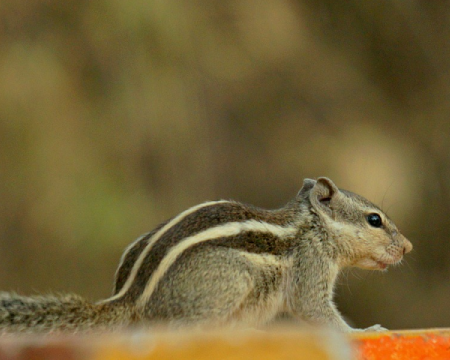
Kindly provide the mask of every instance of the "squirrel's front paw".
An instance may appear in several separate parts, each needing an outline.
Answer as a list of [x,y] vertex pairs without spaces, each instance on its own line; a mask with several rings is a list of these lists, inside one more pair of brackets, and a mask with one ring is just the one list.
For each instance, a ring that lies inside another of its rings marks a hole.
[[378,324],[374,325],[365,329],[362,330],[365,332],[376,332],[387,331],[389,330],[385,328]]

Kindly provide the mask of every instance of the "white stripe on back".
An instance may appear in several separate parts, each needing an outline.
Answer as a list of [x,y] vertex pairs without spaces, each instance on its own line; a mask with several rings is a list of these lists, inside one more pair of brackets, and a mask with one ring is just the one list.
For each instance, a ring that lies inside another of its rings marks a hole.
[[192,236],[189,236],[172,248],[162,260],[151,276],[150,279],[138,301],[138,307],[144,307],[153,293],[156,287],[161,279],[170,267],[185,250],[199,243],[223,237],[229,237],[237,235],[242,232],[252,231],[268,233],[281,238],[294,235],[298,229],[293,226],[284,226],[276,225],[255,220],[249,220],[244,222],[231,222],[208,229]]
[[[129,245],[126,248],[122,255],[120,260],[119,265],[116,271],[116,281],[120,270],[124,262],[126,257],[131,249],[138,243],[146,237],[147,237],[149,233],[145,233],[147,234],[144,234],[139,237]],[[115,283],[115,290],[117,290],[116,285]]]
[[[107,302],[118,299],[125,295],[131,286],[134,280],[146,257],[151,250],[154,244],[171,228],[180,222],[189,215],[202,208],[218,204],[225,203],[229,203],[229,201],[223,200],[218,201],[213,201],[200,204],[190,208],[181,213],[175,217],[164,226],[152,236],[149,240],[147,245],[138,258],[134,264],[132,269],[125,283],[119,292],[115,295],[103,301]],[[131,245],[132,246],[138,241],[136,241]],[[127,249],[130,249],[130,245]]]

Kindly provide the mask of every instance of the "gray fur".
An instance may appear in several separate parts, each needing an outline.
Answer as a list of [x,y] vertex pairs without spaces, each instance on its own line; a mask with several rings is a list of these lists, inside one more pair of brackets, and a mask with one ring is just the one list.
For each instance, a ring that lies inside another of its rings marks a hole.
[[129,308],[106,305],[98,305],[90,303],[84,299],[76,295],[48,296],[42,296],[26,297],[8,293],[0,293],[0,328],[9,332],[43,332],[66,331],[72,332],[83,331],[94,329],[109,330],[130,324],[132,317]]
[[[295,199],[279,210],[265,210],[235,202],[212,202],[192,208],[160,226],[128,247],[123,256],[117,272],[113,296],[94,305],[77,296],[25,297],[4,293],[0,295],[0,330],[7,332],[31,331],[36,332],[101,330],[121,327],[136,323],[156,324],[163,323],[172,327],[187,326],[235,326],[254,327],[269,322],[279,313],[286,312],[302,321],[328,325],[342,331],[357,331],[346,324],[333,304],[333,288],[339,272],[345,266],[356,266],[379,271],[401,261],[403,254],[412,250],[412,245],[400,233],[393,222],[377,207],[361,196],[339,189],[327,177],[315,180],[307,179]],[[383,218],[382,228],[374,228],[367,223],[367,215],[375,212]]]

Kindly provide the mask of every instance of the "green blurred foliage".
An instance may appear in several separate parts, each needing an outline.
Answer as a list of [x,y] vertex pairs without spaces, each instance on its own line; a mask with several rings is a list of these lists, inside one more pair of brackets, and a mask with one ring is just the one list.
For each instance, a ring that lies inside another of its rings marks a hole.
[[450,312],[446,302],[450,294],[450,219],[450,101],[450,8],[446,1],[389,1],[279,0],[171,1],[1,0],[0,7],[0,288],[28,293],[70,290],[97,300],[110,294],[114,270],[123,249],[135,238],[185,208],[207,199],[232,198],[264,207],[278,207],[295,195],[304,177],[330,176],[340,187],[354,190],[384,207],[416,248],[406,260],[406,264],[383,275],[355,270],[341,277],[337,300],[342,311],[360,327],[380,323],[390,328],[449,326]]

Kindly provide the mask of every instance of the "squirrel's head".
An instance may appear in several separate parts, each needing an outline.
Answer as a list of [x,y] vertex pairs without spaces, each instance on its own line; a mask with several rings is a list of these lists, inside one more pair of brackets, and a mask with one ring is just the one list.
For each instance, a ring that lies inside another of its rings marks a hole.
[[317,215],[328,233],[328,237],[335,243],[341,266],[355,266],[366,269],[383,270],[390,265],[399,263],[402,259],[404,254],[412,251],[412,245],[399,231],[396,226],[381,209],[363,197],[348,191],[338,189],[330,179],[321,176],[317,180],[305,179],[303,186],[298,195],[304,199],[308,199],[313,210]]

